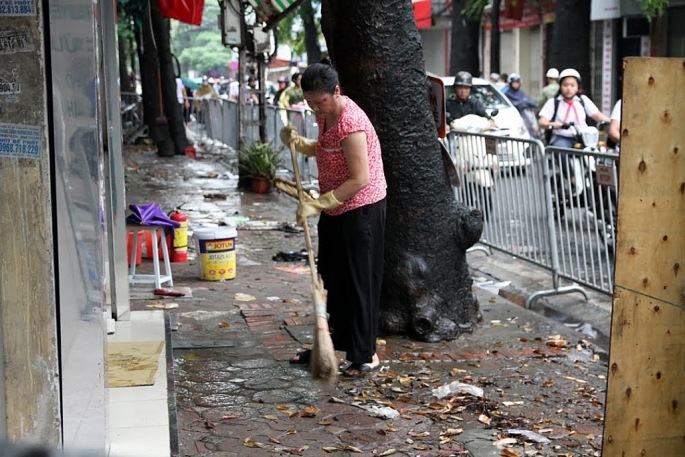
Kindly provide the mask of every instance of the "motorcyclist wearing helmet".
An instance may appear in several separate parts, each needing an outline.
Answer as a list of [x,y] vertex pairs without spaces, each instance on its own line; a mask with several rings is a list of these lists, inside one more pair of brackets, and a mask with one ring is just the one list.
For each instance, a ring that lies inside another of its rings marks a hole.
[[538,100],[538,107],[542,108],[546,102],[548,100],[555,97],[559,91],[559,85],[558,81],[559,75],[559,71],[555,68],[550,68],[546,74],[547,81],[547,85],[543,88],[540,96]]
[[455,94],[450,94],[446,102],[446,115],[448,124],[457,119],[470,114],[474,114],[486,118],[492,122],[492,118],[487,113],[484,106],[475,96],[471,95],[472,81],[472,77],[470,73],[465,71],[459,71],[455,77],[454,84]]
[[521,112],[529,108],[537,108],[536,102],[521,89],[521,76],[516,73],[511,73],[508,78],[509,88],[505,94],[515,107]]
[[[560,89],[556,97],[547,100],[539,114],[539,124],[542,129],[547,129],[552,131],[551,145],[560,147],[573,148],[577,133],[587,126],[586,119],[587,115],[599,122],[610,122],[609,118],[599,110],[595,104],[585,95],[578,95],[581,78],[579,73],[574,69],[565,69],[559,74]],[[573,121],[575,129],[569,129],[568,125]]]

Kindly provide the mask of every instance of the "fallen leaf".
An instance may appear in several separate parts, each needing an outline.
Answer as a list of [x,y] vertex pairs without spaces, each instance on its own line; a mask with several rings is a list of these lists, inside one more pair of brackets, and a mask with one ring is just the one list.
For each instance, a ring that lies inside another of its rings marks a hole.
[[269,436],[269,441],[275,443],[280,444],[280,441],[279,441],[275,438]]
[[222,420],[224,420],[235,419],[239,417],[236,415],[224,415],[223,417],[222,415]]
[[223,328],[227,328],[230,327],[230,323],[225,322],[221,322],[220,321],[219,326]]
[[397,450],[395,449],[389,449],[384,452],[378,455],[383,456],[387,456],[392,455],[397,453]]
[[215,425],[210,421],[209,420],[205,420],[205,424],[206,428],[211,429],[215,429]]
[[516,457],[520,456],[520,452],[515,450],[509,449],[504,449],[500,451],[500,455],[502,455],[508,457]]
[[503,448],[505,446],[511,445],[517,443],[517,439],[513,438],[503,438],[493,442],[493,445],[499,448]]
[[320,411],[318,408],[314,407],[305,407],[300,414],[300,417],[306,417],[311,418],[316,416]]
[[258,442],[254,440],[250,437],[248,437],[244,439],[244,446],[251,448],[263,448],[261,449],[268,447],[268,445],[263,443]]
[[491,418],[484,414],[481,414],[478,419],[479,421],[480,422],[485,424],[489,426],[491,421]]
[[331,446],[328,446],[321,448],[325,451],[330,453],[331,452],[335,452],[341,450],[343,450],[342,449],[335,447]]
[[463,429],[461,428],[455,429],[449,428],[442,434],[445,436],[454,436],[463,433]]
[[324,420],[320,420],[322,421],[318,421],[317,424],[320,425],[327,426],[332,424],[332,421]]
[[504,401],[501,403],[505,406],[509,406],[522,405],[525,403],[522,401]]
[[565,379],[573,381],[580,383],[586,383],[587,381],[580,379],[568,376],[564,376],[564,380]]
[[344,450],[350,451],[356,453],[362,453],[364,452],[360,449],[356,447],[350,445],[346,445],[348,446],[345,446]]
[[329,402],[334,403],[346,403],[345,401],[336,397],[331,397],[329,401]]
[[238,301],[252,301],[257,299],[253,296],[248,294],[241,293],[237,293],[234,295],[234,299]]
[[262,417],[270,420],[277,421],[278,419],[278,417],[273,415],[264,415],[260,417]]

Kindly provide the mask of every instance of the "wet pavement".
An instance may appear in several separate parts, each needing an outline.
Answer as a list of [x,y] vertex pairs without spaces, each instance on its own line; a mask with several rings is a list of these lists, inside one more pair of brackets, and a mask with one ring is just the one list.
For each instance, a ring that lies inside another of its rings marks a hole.
[[[126,148],[127,203],[145,204],[155,200],[166,212],[182,204],[191,227],[237,224],[237,278],[224,281],[200,281],[199,267],[193,251],[189,262],[171,264],[175,287],[188,287],[191,293],[182,298],[149,300],[132,299],[132,309],[148,309],[161,303],[177,302],[178,307],[167,311],[171,328],[171,366],[173,370],[179,456],[353,455],[460,456],[600,456],[607,371],[605,338],[591,334],[596,326],[590,319],[580,321],[557,309],[558,320],[547,317],[554,309],[539,303],[532,312],[517,304],[526,284],[513,283],[498,294],[474,287],[484,319],[476,331],[449,342],[425,343],[394,336],[378,340],[382,369],[357,380],[340,377],[331,385],[312,379],[307,367],[288,364],[288,359],[312,341],[313,318],[309,293],[309,275],[301,261],[272,260],[280,252],[298,252],[305,247],[303,232],[293,228],[296,200],[276,191],[264,195],[238,191],[229,153],[198,152],[198,159],[157,157],[153,149]],[[476,280],[499,282],[512,261],[505,257],[474,252],[468,255]],[[606,318],[606,302],[585,317]],[[579,308],[585,300],[569,295],[562,299]],[[443,396],[437,388],[452,383],[461,385]],[[150,290],[139,285],[132,289],[132,298]],[[144,259],[140,272],[152,271],[151,262]]]

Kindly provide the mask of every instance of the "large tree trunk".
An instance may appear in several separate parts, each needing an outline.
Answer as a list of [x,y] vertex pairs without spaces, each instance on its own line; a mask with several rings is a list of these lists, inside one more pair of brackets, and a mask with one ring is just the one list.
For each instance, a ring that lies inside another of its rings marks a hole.
[[135,22],[136,33],[135,33],[138,52],[138,57],[144,114],[144,121],[147,126],[150,133],[150,137],[157,141],[156,128],[155,120],[163,115],[160,105],[160,100],[158,72],[159,65],[158,56],[153,43],[152,29],[149,20],[142,20],[142,28]]
[[343,92],[359,104],[374,124],[380,139],[388,188],[385,264],[380,324],[382,333],[406,334],[425,341],[450,340],[471,329],[480,317],[479,306],[471,290],[472,282],[467,268],[465,250],[479,240],[483,222],[480,210],[471,211],[456,202],[442,159],[428,94],[429,90],[420,36],[416,27],[410,0],[389,0],[384,2],[324,0],[322,11],[322,25],[331,57],[339,73]]
[[579,71],[583,80],[583,90],[585,94],[591,94],[590,61],[590,23],[591,2],[584,0],[557,0],[556,3],[554,27],[549,58],[548,68],[555,67],[561,71],[566,68],[574,68]]
[[118,40],[118,54],[120,86],[120,92],[135,92],[135,87],[133,81],[131,77],[131,73],[128,67],[127,62],[127,56],[125,40],[120,36]]
[[490,71],[498,73],[500,72],[500,57],[501,53],[500,48],[500,10],[501,0],[492,0],[492,8],[490,18],[491,28],[490,35],[491,33],[490,46]]
[[452,5],[451,50],[450,55],[450,75],[454,75],[459,71],[468,71],[474,76],[480,76],[479,42],[480,30],[480,19],[475,20],[467,17],[462,12],[470,0],[453,0]]
[[314,9],[310,0],[305,0],[300,7],[300,16],[303,22],[304,34],[304,40],[308,63],[315,63],[320,61],[322,57],[322,53],[318,41],[319,33],[316,26]]
[[176,155],[184,155],[186,148],[189,144],[186,134],[182,106],[178,103],[176,79],[170,44],[170,34],[168,20],[160,15],[158,1],[150,0],[150,12],[152,25],[157,47],[163,107]]

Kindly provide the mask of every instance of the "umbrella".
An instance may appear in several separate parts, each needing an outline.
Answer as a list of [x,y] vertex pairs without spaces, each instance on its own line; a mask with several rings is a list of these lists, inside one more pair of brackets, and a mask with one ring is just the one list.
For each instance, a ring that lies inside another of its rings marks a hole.
[[187,78],[182,77],[181,79],[185,87],[193,91],[195,91],[199,86],[200,81],[201,83],[201,77],[199,82],[194,81],[198,78],[193,79]]

